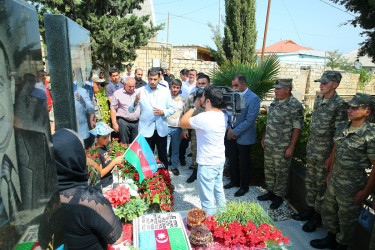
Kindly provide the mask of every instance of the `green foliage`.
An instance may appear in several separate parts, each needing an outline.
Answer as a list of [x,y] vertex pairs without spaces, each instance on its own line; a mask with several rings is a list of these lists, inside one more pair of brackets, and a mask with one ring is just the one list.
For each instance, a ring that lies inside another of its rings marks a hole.
[[375,17],[375,0],[331,0],[332,2],[344,5],[347,10],[356,14],[354,18],[348,22],[355,27],[359,26],[365,30],[365,31],[361,33],[361,36],[365,36],[366,38],[364,42],[360,43],[361,47],[359,53],[360,56],[367,55],[372,58],[372,62],[375,63],[375,21],[374,23]]
[[352,72],[360,75],[359,82],[359,86],[362,91],[364,91],[365,86],[373,79],[373,77],[372,73],[367,71],[364,69],[357,69]]
[[308,105],[304,105],[304,126],[303,130],[302,130],[295,148],[294,157],[297,161],[301,162],[306,165],[306,154],[307,154],[306,150],[308,138],[310,134],[310,130],[311,118],[312,115],[311,110]]
[[211,24],[210,27],[214,34],[213,38],[218,51],[212,53],[212,55],[218,63],[220,65],[227,60],[233,60],[235,59],[244,62],[254,63],[256,60],[255,50],[257,33],[256,29],[255,10],[255,0],[225,0],[225,10],[226,14],[224,32],[224,37],[222,38],[218,28],[214,29]]
[[218,222],[218,225],[222,225],[231,223],[234,221],[238,222],[241,225],[248,225],[248,221],[252,221],[258,228],[261,224],[266,223],[270,225],[274,225],[274,223],[263,209],[259,204],[254,202],[249,202],[234,201],[227,203],[225,207],[220,210],[213,218]]
[[132,198],[130,201],[118,206],[114,209],[115,214],[121,219],[125,219],[125,222],[129,222],[131,223],[133,218],[135,218],[144,215],[144,213],[148,208],[148,207],[144,200],[139,198]]
[[348,59],[344,58],[337,50],[335,51],[326,52],[328,53],[327,59],[328,61],[326,65],[334,70],[337,69],[348,71],[352,71],[353,69],[353,63],[349,62]]
[[256,94],[262,101],[271,90],[274,83],[273,78],[275,78],[279,71],[279,60],[276,55],[271,55],[266,57],[262,64],[258,63],[241,62],[240,60],[236,59],[227,61],[217,69],[213,70],[211,73],[212,76],[211,79],[216,85],[223,86],[232,86],[231,83],[234,76],[238,74],[241,74],[245,76],[247,83],[249,89]]
[[150,28],[144,24],[149,22],[149,16],[138,17],[130,13],[135,9],[141,9],[141,4],[143,0],[92,0],[70,1],[51,0],[30,0],[37,7],[41,34],[45,40],[43,13],[62,14],[81,25],[90,32],[92,50],[93,68],[99,68],[107,71],[109,67],[115,67],[120,71],[124,70],[127,65],[122,64],[122,62],[130,62],[135,60],[137,55],[135,51],[142,46],[147,44],[148,40],[156,35],[156,32],[163,27],[159,26],[154,27],[150,21]]
[[95,94],[98,100],[102,114],[103,120],[104,123],[109,124],[110,124],[110,112],[105,91],[105,88],[100,88],[100,92],[99,92],[96,94]]

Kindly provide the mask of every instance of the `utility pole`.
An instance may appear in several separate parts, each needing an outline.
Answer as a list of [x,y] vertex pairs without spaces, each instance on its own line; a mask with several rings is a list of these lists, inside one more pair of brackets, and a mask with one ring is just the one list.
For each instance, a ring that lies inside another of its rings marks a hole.
[[167,43],[169,43],[169,19],[170,15],[168,11],[168,19],[167,32]]
[[264,54],[265,47],[267,34],[268,25],[269,15],[271,3],[271,0],[268,1],[268,6],[266,20],[264,35],[263,42],[262,50],[261,59],[261,63],[263,62]]

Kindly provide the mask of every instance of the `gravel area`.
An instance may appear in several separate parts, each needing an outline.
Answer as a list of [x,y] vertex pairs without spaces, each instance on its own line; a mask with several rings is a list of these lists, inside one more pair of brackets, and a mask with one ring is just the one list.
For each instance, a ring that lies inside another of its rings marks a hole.
[[[186,182],[187,178],[191,175],[192,171],[189,167],[191,164],[191,157],[186,157],[187,166],[180,166],[178,167],[180,175],[176,176],[170,171],[172,183],[175,187],[174,196],[174,209],[177,211],[186,211],[196,207],[201,208],[200,200],[198,195],[197,186],[197,181],[190,183]],[[293,211],[288,205],[285,200],[279,209],[275,210],[268,209],[271,203],[270,201],[257,201],[256,197],[267,192],[263,188],[255,186],[250,186],[248,193],[241,197],[234,197],[234,193],[239,189],[237,188],[225,189],[225,195],[227,202],[234,201],[255,201],[259,203],[270,216],[274,221],[281,221],[290,219]],[[229,179],[224,176],[223,181],[224,185],[229,183]],[[187,155],[191,151],[188,149]],[[168,168],[171,170],[171,167]]]

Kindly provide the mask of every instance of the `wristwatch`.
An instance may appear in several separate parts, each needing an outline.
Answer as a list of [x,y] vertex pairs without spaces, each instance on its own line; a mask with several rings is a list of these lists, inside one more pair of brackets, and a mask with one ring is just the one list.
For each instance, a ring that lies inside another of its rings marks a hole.
[[190,108],[196,110],[196,109],[195,105],[191,105]]

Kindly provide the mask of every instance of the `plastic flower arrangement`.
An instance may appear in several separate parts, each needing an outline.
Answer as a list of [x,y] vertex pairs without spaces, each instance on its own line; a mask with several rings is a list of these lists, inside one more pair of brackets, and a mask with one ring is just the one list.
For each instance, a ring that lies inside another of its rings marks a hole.
[[252,249],[263,248],[281,244],[283,242],[288,245],[289,241],[289,238],[283,236],[281,231],[276,228],[273,222],[258,203],[250,202],[229,202],[226,207],[213,216],[210,216],[206,219],[205,224],[211,231],[215,240],[227,247],[235,247],[239,245]]
[[144,200],[140,198],[138,194],[136,186],[131,179],[127,183],[118,185],[113,189],[110,190],[105,193],[105,196],[109,201],[114,208],[114,212],[120,219],[124,219],[126,223],[127,222],[131,222],[133,218],[137,217],[142,216],[148,207]]

